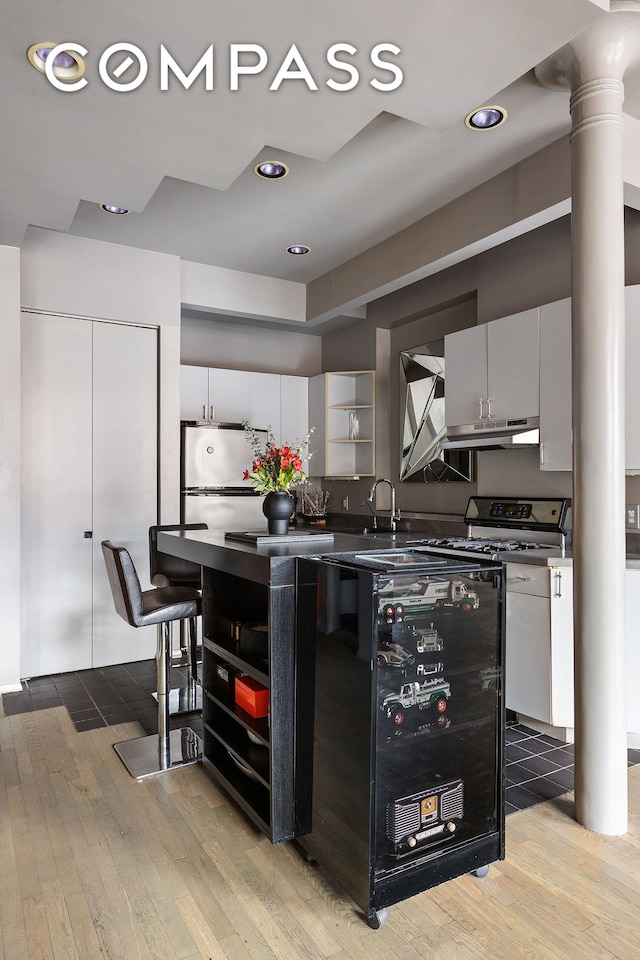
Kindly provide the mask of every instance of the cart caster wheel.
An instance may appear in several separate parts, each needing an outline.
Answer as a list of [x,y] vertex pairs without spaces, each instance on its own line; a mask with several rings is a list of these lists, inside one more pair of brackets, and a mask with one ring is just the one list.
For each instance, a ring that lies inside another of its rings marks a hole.
[[376,912],[372,915],[367,917],[367,923],[370,928],[374,929],[378,929],[388,920],[388,912],[385,908]]
[[293,842],[294,846],[298,851],[302,858],[307,864],[312,865],[317,865],[317,861],[315,857],[298,841],[294,839]]
[[480,867],[473,871],[475,876],[479,878],[483,878],[487,876],[489,871],[489,865],[485,865]]

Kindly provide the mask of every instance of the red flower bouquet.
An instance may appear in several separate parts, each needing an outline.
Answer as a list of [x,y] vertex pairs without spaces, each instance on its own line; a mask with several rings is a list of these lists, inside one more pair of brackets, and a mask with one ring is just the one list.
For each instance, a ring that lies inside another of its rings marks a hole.
[[243,425],[247,434],[247,441],[251,444],[253,455],[251,470],[244,470],[243,480],[251,480],[256,490],[261,493],[278,492],[287,492],[292,485],[306,481],[306,474],[303,469],[303,454],[309,443],[313,428],[302,441],[296,440],[294,448],[287,445],[277,446],[271,426],[268,427],[266,444],[263,449],[261,439],[248,421],[244,421]]

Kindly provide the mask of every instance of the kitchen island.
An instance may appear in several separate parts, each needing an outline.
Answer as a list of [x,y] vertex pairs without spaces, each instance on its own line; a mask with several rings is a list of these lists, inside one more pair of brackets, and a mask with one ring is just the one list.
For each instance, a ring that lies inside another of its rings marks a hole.
[[203,762],[211,774],[274,843],[292,838],[351,895],[372,928],[383,923],[389,906],[466,872],[484,876],[490,863],[504,857],[504,720],[502,686],[503,644],[502,564],[486,558],[462,558],[412,548],[403,536],[295,533],[274,542],[239,542],[217,531],[191,531],[158,538],[159,549],[198,563],[203,567]]
[[[294,837],[304,830],[304,804],[296,803],[295,765],[296,715],[296,557],[335,552],[396,547],[394,539],[360,537],[352,534],[299,531],[270,543],[257,544],[226,539],[222,531],[159,532],[158,550],[201,564],[203,571],[203,642],[202,662],[204,762],[212,775],[274,843]],[[251,707],[257,716],[237,705],[235,683],[240,676],[250,695],[268,700],[268,708]]]

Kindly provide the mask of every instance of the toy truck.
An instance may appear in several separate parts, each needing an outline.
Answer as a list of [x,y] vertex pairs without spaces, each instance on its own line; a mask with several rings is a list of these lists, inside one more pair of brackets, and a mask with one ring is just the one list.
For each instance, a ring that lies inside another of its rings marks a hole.
[[416,639],[416,650],[418,654],[430,654],[436,652],[442,651],[443,647],[443,642],[432,622],[429,628],[413,628]]
[[[469,590],[463,581],[435,578],[431,578],[418,584],[412,584],[410,589],[392,580],[380,591],[379,606],[379,617],[383,623],[391,624],[421,617],[428,612],[446,607],[455,607],[467,612],[479,608],[479,600],[475,591]],[[414,588],[420,586],[419,591]]]
[[451,695],[450,685],[443,677],[435,679],[422,681],[413,681],[404,683],[398,692],[391,693],[384,697],[381,708],[388,718],[393,719],[394,724],[399,725],[405,721],[405,711],[416,706],[421,710],[433,707],[438,713],[442,713],[446,710],[447,702]]

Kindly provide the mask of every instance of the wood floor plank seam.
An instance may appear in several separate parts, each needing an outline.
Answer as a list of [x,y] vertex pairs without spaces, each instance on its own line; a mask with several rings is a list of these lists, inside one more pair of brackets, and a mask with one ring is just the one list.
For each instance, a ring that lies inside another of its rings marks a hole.
[[570,794],[509,816],[507,823],[507,859],[491,866],[488,878],[463,877],[391,907],[388,921],[379,931],[371,931],[342,887],[319,866],[307,865],[293,844],[271,845],[199,765],[138,783],[130,778],[113,749],[114,742],[141,734],[137,722],[78,733],[63,706],[0,719],[0,960],[291,960],[575,960],[639,960],[638,920],[640,903],[640,767],[629,770],[629,832],[621,837],[600,837],[576,824]]

